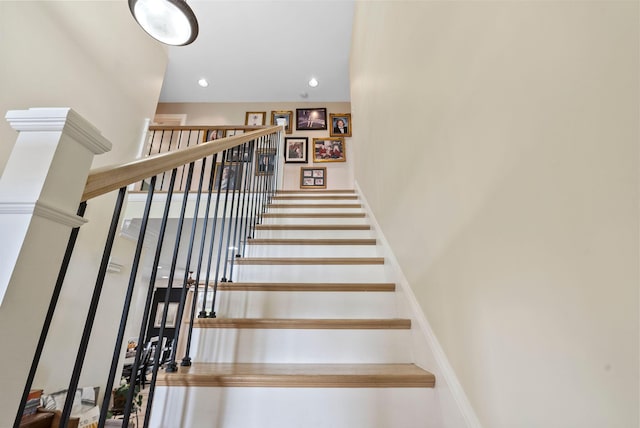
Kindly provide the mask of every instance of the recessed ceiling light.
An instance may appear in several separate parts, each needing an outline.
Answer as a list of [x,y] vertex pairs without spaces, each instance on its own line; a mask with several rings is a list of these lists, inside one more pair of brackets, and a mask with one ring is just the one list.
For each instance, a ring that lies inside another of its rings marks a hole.
[[319,83],[317,79],[315,78],[311,78],[308,83],[310,87],[317,87]]
[[204,78],[202,78],[198,80],[198,84],[202,87],[205,88],[209,86],[209,85],[208,81]]

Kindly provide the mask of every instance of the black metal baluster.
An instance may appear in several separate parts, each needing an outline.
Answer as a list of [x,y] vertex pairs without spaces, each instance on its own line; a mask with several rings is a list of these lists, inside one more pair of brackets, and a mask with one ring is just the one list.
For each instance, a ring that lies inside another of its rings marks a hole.
[[[240,239],[241,235],[237,232],[242,229],[242,223],[240,220],[244,211],[246,190],[248,175],[248,171],[245,171],[241,188],[242,196],[239,196],[239,201],[235,216],[235,224],[232,245],[234,252],[231,258],[230,265],[229,282],[233,282],[233,276],[234,262],[236,257],[240,257]],[[247,142],[242,145],[241,152],[241,159],[244,159],[246,150],[249,143]]]
[[[71,230],[70,235],[53,291],[49,306],[47,311],[39,339],[34,353],[34,357],[32,363],[27,379],[14,424],[14,428],[19,427],[23,414],[27,399],[33,383],[49,330],[68,268],[80,228],[76,227]],[[78,216],[83,217],[87,206],[86,202],[82,202],[77,211]]]
[[248,182],[245,186],[245,194],[243,206],[243,211],[241,225],[241,231],[239,237],[239,244],[242,244],[242,251],[238,251],[237,255],[241,257],[244,256],[244,249],[246,246],[247,239],[249,238],[247,230],[249,222],[249,215],[251,202],[253,179],[253,151],[255,140],[253,140],[248,143],[249,155],[248,171],[246,173],[245,177]]
[[[165,235],[175,183],[177,173],[177,169],[173,169],[171,175],[162,218],[150,277],[142,320],[138,337],[141,339],[146,337],[146,330],[149,320],[158,267]],[[129,389],[123,415],[123,428],[127,428],[129,421],[133,401],[135,393],[135,387]],[[132,367],[132,372],[136,374],[140,367],[140,360],[143,347],[139,344]],[[147,418],[150,413],[153,397],[148,397],[146,411]],[[146,373],[142,375],[146,376]]]
[[[195,205],[189,244],[187,252],[187,256],[185,266],[185,272],[182,291],[176,320],[178,320],[173,339],[174,344],[171,348],[170,356],[166,368],[166,372],[173,372],[177,371],[177,365],[175,361],[177,350],[177,345],[179,338],[181,322],[183,315],[187,290],[187,286],[189,277],[190,266],[196,231],[200,201],[204,176],[204,168],[201,169]],[[190,168],[193,169],[194,162],[192,162]]]
[[[157,377],[158,369],[160,365],[160,358],[164,353],[164,332],[169,306],[169,302],[175,271],[180,244],[180,242],[188,198],[188,190],[191,185],[191,181],[193,173],[194,163],[190,163],[187,177],[186,188],[183,195],[183,200],[179,217],[174,248],[165,298],[162,318],[158,335],[159,341],[154,357],[152,376],[148,396],[147,414],[150,414],[150,408],[149,404],[153,399]],[[150,418],[145,418],[144,427],[147,428]],[[180,319],[176,319],[176,323],[180,323]],[[178,329],[179,325],[175,327]]]
[[[222,158],[220,166],[220,172],[217,177],[216,181],[218,186],[216,197],[216,202],[214,212],[213,226],[208,255],[208,261],[205,280],[205,290],[208,288],[212,262],[214,246],[215,234],[217,227],[218,212],[221,192],[221,186],[222,172],[224,168],[225,160],[225,153],[223,150],[222,154]],[[199,317],[206,317],[215,318],[216,316],[213,306],[211,311],[207,316],[206,307],[207,294],[205,294],[203,301],[203,310],[199,315]],[[214,287],[212,291],[213,297],[215,300],[216,287]],[[222,230],[219,235],[222,236]],[[216,164],[216,170],[218,169]]]
[[67,395],[62,413],[60,424],[65,428],[68,424],[74,397],[74,393],[77,388],[92,329],[93,324],[99,301],[113,244],[118,227],[119,220],[126,192],[126,187],[122,187],[119,191],[110,227],[97,278],[92,297],[77,356],[68,389]]
[[[142,218],[131,270],[129,281],[122,312],[120,324],[112,358],[111,366],[108,377],[102,406],[99,419],[99,426],[104,426],[107,415],[110,398],[110,391],[112,390],[126,327],[139,266],[153,197],[156,178],[154,175],[150,181],[150,185],[147,194],[147,198],[144,211]],[[135,382],[135,373],[138,371],[132,371],[130,382]],[[139,343],[138,347],[142,347],[142,343]]]
[[[227,236],[226,240],[227,244],[225,247],[225,255],[223,273],[223,277],[220,282],[231,282],[231,278],[230,274],[228,279],[226,276],[229,259],[229,252],[231,244],[231,233],[233,226],[232,222],[234,211],[237,217],[236,198],[236,194],[240,191],[236,187],[236,181],[241,181],[236,179],[237,175],[234,176],[232,196],[231,207],[229,211],[229,226],[227,232]],[[232,165],[238,166],[238,162],[235,162]],[[229,190],[229,183],[227,186],[227,190]],[[239,149],[237,146],[233,149]]]
[[[208,189],[207,203],[205,215],[205,225],[203,233],[203,238],[201,244],[201,251],[198,263],[198,269],[196,275],[196,282],[199,283],[204,248],[209,220],[209,212],[211,204],[211,200],[213,189],[215,173],[216,169],[217,153],[213,155]],[[206,305],[206,299],[208,292],[208,274],[207,272],[204,291],[202,309],[197,316],[200,318],[207,318]],[[216,204],[214,218],[212,224],[212,231],[211,240],[213,241],[215,235],[217,214],[217,201]],[[190,326],[190,331],[189,335],[191,338],[191,333],[193,321]],[[211,262],[209,257],[209,266]]]

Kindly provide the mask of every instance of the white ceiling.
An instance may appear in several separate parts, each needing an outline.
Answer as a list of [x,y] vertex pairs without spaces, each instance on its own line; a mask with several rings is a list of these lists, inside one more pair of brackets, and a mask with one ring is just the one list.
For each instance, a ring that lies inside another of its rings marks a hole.
[[[252,102],[349,101],[349,61],[354,0],[192,0],[187,2],[194,11],[199,22],[200,34],[192,45],[181,47],[169,47],[169,62],[159,102]],[[198,87],[197,80],[204,77],[211,83],[207,88]],[[310,77],[316,77],[320,83],[316,88],[308,87]]]

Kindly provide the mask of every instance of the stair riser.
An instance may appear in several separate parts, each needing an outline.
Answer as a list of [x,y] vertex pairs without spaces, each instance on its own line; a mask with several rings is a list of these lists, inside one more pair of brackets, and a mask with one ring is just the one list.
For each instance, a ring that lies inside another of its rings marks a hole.
[[365,217],[292,217],[264,217],[262,224],[368,224],[368,219]]
[[194,362],[275,363],[330,363],[334,364],[345,363],[407,363],[411,361],[411,354],[408,346],[410,330],[331,330],[261,329],[197,329],[193,330],[192,358]]
[[219,317],[230,318],[320,318],[391,318],[396,317],[395,298],[393,293],[377,292],[274,292],[261,291],[231,291],[221,290],[216,299],[216,312]]
[[315,198],[306,198],[284,199],[272,199],[272,204],[297,204],[313,205],[332,204],[360,204],[360,202],[357,198],[347,197],[350,199],[342,199],[343,197],[338,196],[334,198],[325,199]]
[[278,265],[264,266],[241,265],[234,268],[235,271],[233,281],[238,282],[377,282],[384,281],[385,275],[384,265],[338,265],[330,266],[322,265],[296,266]]
[[334,246],[320,245],[248,245],[247,250],[246,257],[380,257],[377,246],[373,245],[338,245]]
[[150,427],[165,427],[256,428],[371,428],[375,427],[422,428],[441,428],[443,425],[439,417],[438,400],[433,389],[423,388],[216,388],[156,387]]
[[321,208],[310,206],[311,207],[301,208],[286,207],[280,208],[270,207],[268,210],[269,213],[279,213],[283,214],[300,213],[318,213],[316,212],[325,213],[362,213],[363,211],[361,207],[349,208],[340,207],[326,208]]
[[254,238],[258,239],[279,238],[331,238],[341,238],[345,239],[356,238],[374,238],[375,234],[370,230],[287,230],[256,230],[255,233]]

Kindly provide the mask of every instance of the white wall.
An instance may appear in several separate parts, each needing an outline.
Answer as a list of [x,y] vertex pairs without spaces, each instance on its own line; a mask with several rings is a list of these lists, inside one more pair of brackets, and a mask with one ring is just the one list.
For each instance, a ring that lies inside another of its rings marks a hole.
[[[112,152],[96,158],[94,166],[134,159],[144,128],[144,120],[153,116],[159,95],[167,59],[165,50],[142,31],[131,17],[126,2],[98,1],[87,2],[3,1],[0,5],[0,54],[2,58],[0,69],[0,111],[39,107],[71,107],[101,131],[113,144]],[[113,210],[114,195],[108,195],[89,202],[87,213],[90,222],[82,228],[72,264],[52,326],[51,331],[34,385],[49,391],[66,387],[71,366],[74,358],[96,277],[109,219]],[[114,344],[115,332],[122,308],[123,293],[128,277],[108,275],[96,322],[98,340],[92,340],[80,385],[99,385],[104,379]],[[7,351],[12,349],[12,341],[34,341],[38,338],[22,334],[19,319],[7,320],[3,315],[5,308],[0,307],[0,337]],[[4,120],[0,120],[0,173],[4,167],[17,136]],[[16,355],[4,351],[0,363],[5,369],[0,377],[11,375],[11,368],[18,360],[30,362],[33,355]],[[0,419],[0,426],[10,426],[17,405],[3,393],[0,408],[7,419]],[[41,317],[47,309],[43,304],[24,301],[22,311],[25,317]],[[131,255],[131,243],[119,241],[115,252],[125,258]],[[39,287],[43,295],[50,295],[51,289],[43,286],[37,274],[37,266],[33,266],[33,287]]]
[[638,249],[639,11],[637,2],[433,2],[383,1],[357,3],[352,50],[351,77],[353,121],[362,125],[352,140],[355,160],[355,179],[367,198],[413,290],[483,426],[494,428],[529,427],[637,427],[639,395]]
[[[350,113],[350,103],[346,102],[281,103],[158,103],[157,114],[187,114],[186,125],[244,125],[246,112],[267,112],[267,124],[271,124],[271,111],[292,111],[294,120],[297,108],[327,108],[327,120],[330,113]],[[296,131],[294,123],[291,132],[284,137],[307,137],[309,141],[308,164],[285,164],[284,173],[283,189],[290,190],[300,190],[300,167],[305,166],[323,166],[327,168],[327,189],[353,189],[353,152],[351,146],[351,138],[345,138],[346,154],[346,162],[325,162],[314,164],[312,160],[313,138],[320,138],[329,137],[331,130],[303,131]],[[357,128],[354,134],[358,132]]]

